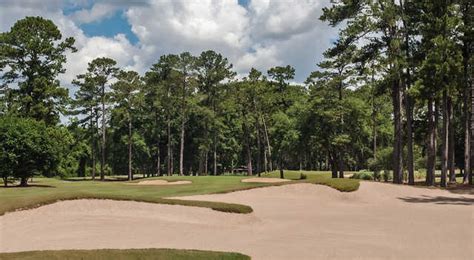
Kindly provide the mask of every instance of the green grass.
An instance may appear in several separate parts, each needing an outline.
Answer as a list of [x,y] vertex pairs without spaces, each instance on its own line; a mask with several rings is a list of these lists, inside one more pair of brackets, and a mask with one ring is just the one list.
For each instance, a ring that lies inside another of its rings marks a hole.
[[[222,193],[255,188],[276,185],[285,185],[289,183],[275,184],[244,183],[240,181],[247,176],[174,176],[170,177],[150,178],[153,179],[164,179],[169,181],[188,180],[193,184],[163,186],[143,185],[133,185],[128,182],[118,181],[66,181],[49,178],[35,178],[30,187],[23,188],[19,187],[0,188],[0,215],[17,210],[33,208],[63,200],[84,199],[102,199],[125,200],[178,205],[192,206],[209,208],[219,211],[235,213],[252,213],[252,208],[246,205],[216,202],[171,199],[167,197],[173,197],[203,194]],[[357,190],[359,186],[359,181],[350,179],[332,179],[328,172],[304,172],[308,178],[304,180],[298,180],[301,173],[297,171],[285,171],[285,178],[296,180],[294,182],[312,183],[326,185],[345,192]],[[278,177],[278,172],[273,172],[263,177]]]
[[[351,179],[347,178],[341,179],[335,179],[331,178],[331,174],[327,172],[321,171],[285,171],[284,174],[285,179],[297,180],[297,182],[310,183],[324,185],[331,187],[338,190],[342,192],[349,192],[356,191],[359,187],[360,180],[355,179]],[[275,171],[274,172],[267,174],[262,175],[262,177],[268,177],[279,178],[279,172]],[[307,178],[303,180],[299,180],[302,172],[305,174]]]
[[18,259],[31,260],[38,259],[61,260],[77,260],[86,259],[91,260],[108,259],[123,260],[136,259],[145,260],[149,259],[172,260],[190,259],[197,260],[247,260],[251,257],[237,253],[215,252],[211,251],[189,250],[167,249],[126,249],[122,250],[116,249],[101,249],[99,250],[70,250],[48,251],[33,251],[13,253],[4,253],[0,254],[0,259],[3,260]]

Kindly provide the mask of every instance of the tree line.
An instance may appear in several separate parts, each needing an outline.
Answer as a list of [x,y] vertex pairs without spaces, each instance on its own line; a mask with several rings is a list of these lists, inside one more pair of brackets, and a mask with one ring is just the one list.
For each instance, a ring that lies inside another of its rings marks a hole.
[[[28,178],[34,174],[69,176],[90,176],[104,181],[106,175],[126,175],[132,180],[135,173],[145,176],[178,175],[216,175],[241,171],[253,175],[278,169],[283,179],[284,169],[329,170],[334,178],[344,178],[344,171],[372,170],[374,180],[382,173],[384,180],[413,185],[417,174],[422,174],[428,185],[435,185],[435,169],[441,169],[441,187],[456,181],[455,168],[461,169],[464,175],[463,182],[471,182],[471,103],[472,75],[472,4],[468,1],[437,2],[425,1],[381,1],[334,1],[331,7],[323,9],[322,20],[341,28],[338,39],[324,54],[324,59],[302,84],[294,83],[295,69],[289,65],[270,68],[264,73],[253,68],[244,76],[236,74],[227,58],[211,50],[196,55],[186,52],[161,56],[144,74],[120,68],[112,58],[100,57],[90,62],[85,73],[76,76],[72,82],[75,92],[70,96],[57,79],[58,75],[65,72],[66,52],[75,51],[73,38],[62,39],[61,33],[52,21],[39,17],[27,17],[16,22],[9,32],[0,33],[0,53],[1,85],[0,92],[1,136],[0,173],[6,182],[11,177],[19,178],[25,186]],[[60,116],[69,118],[70,122],[62,126]]]

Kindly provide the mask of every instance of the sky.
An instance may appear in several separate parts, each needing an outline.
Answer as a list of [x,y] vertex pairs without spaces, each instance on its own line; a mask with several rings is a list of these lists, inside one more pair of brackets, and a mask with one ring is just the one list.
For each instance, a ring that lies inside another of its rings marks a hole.
[[295,82],[303,82],[311,72],[317,69],[317,63],[321,61],[324,50],[331,46],[331,42],[337,37],[337,29],[319,20],[323,7],[329,5],[329,0],[0,0],[0,31],[8,31],[15,22],[27,16],[41,16],[52,20],[60,29],[64,37],[75,37],[77,53],[67,53],[66,73],[60,76],[61,83],[72,90],[71,82],[75,76],[86,71],[87,63],[98,57],[109,57],[115,59],[120,67],[142,73],[148,70],[152,64],[157,62],[161,55],[188,51],[195,55],[210,49],[220,53],[229,59],[239,77],[245,76],[253,67],[265,73],[270,67],[292,65],[296,70]]

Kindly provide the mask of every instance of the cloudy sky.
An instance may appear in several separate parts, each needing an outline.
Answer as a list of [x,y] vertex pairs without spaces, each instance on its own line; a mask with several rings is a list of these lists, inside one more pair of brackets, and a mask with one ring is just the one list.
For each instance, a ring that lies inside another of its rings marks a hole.
[[0,0],[0,31],[8,31],[15,21],[26,16],[41,16],[53,20],[65,36],[74,36],[78,53],[68,54],[67,71],[60,79],[67,86],[76,75],[85,71],[88,62],[97,57],[106,56],[115,59],[121,67],[136,70],[143,74],[162,54],[177,53],[185,51],[198,55],[201,51],[211,49],[221,53],[233,63],[235,71],[241,75],[246,75],[252,66],[264,72],[273,66],[290,64],[296,68],[296,82],[303,82],[310,72],[316,69],[316,65],[321,59],[322,53],[337,36],[337,30],[318,20],[323,6],[329,5],[327,0],[127,0]]

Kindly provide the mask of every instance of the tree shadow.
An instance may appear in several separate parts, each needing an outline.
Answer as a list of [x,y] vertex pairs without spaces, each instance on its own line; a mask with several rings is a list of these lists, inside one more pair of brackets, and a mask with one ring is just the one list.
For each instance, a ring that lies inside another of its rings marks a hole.
[[410,203],[431,203],[441,205],[462,205],[469,206],[474,205],[474,198],[470,198],[462,196],[463,197],[457,197],[435,196],[430,196],[424,195],[420,197],[399,197],[400,200]]
[[[126,177],[107,177],[103,180],[102,181],[98,178],[97,177],[94,181],[90,178],[66,178],[62,179],[63,181],[74,182],[124,182],[128,181],[128,177],[124,176]],[[133,180],[137,180],[144,179],[144,177],[140,176],[142,177],[134,177]]]
[[6,189],[13,188],[56,188],[56,186],[41,184],[29,184],[26,186],[14,185],[10,185],[5,187],[4,185],[0,186],[0,188]]
[[456,184],[452,185],[451,183],[451,186],[447,188],[448,191],[455,194],[474,195],[474,187],[473,185],[465,184]]

